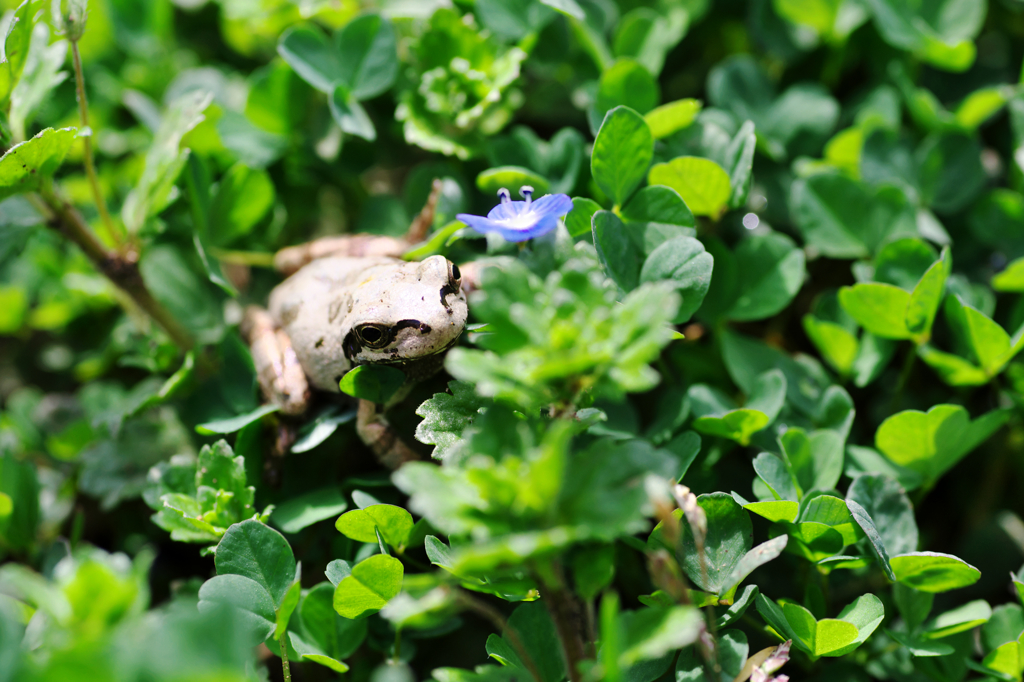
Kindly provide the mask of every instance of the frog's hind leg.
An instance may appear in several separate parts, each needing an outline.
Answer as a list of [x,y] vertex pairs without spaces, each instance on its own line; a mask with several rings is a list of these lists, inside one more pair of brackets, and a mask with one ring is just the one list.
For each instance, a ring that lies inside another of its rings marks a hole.
[[264,309],[250,305],[246,310],[241,327],[242,334],[250,346],[259,384],[266,400],[280,407],[283,414],[295,416],[304,413],[310,401],[310,390],[307,379],[286,333],[275,325],[271,315]]
[[394,431],[383,415],[383,406],[379,406],[373,402],[360,399],[358,408],[356,426],[357,432],[361,440],[372,450],[379,461],[390,469],[395,470],[407,462],[423,459],[406,444],[398,433]]
[[428,199],[422,210],[412,222],[404,238],[361,233],[326,237],[282,249],[274,255],[274,268],[285,275],[291,275],[305,265],[317,259],[334,256],[347,257],[387,257],[400,258],[411,246],[424,240],[434,220],[443,185],[440,180],[435,179]]

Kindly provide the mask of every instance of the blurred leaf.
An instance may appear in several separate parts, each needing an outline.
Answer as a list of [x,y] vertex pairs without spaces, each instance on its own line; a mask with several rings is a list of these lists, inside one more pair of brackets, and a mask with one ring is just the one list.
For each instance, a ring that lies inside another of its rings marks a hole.
[[130,233],[137,233],[151,216],[155,216],[176,199],[177,193],[175,183],[188,158],[189,149],[180,149],[182,137],[204,120],[203,112],[213,99],[213,93],[201,90],[195,90],[183,96],[169,106],[155,137],[145,156],[145,165],[141,177],[125,199],[121,212],[122,220]]
[[17,85],[28,60],[30,47],[36,15],[32,0],[24,0],[14,11],[3,44],[3,59],[0,63],[0,110],[6,109],[13,91]]
[[266,171],[250,168],[238,162],[230,168],[221,179],[213,196],[209,211],[209,237],[215,245],[225,246],[250,233],[255,226],[275,202],[274,185]]
[[478,188],[487,195],[494,195],[503,187],[514,193],[524,186],[531,186],[538,198],[548,192],[549,184],[545,178],[525,168],[513,166],[502,166],[483,171],[477,176],[476,183]]
[[395,35],[390,21],[376,14],[363,14],[346,24],[333,38],[340,68],[340,80],[357,100],[366,100],[377,96],[389,89],[398,71]]
[[[64,65],[68,48],[67,40],[58,40],[51,44],[49,27],[43,22],[39,22],[32,30],[31,43],[22,76],[11,93],[10,119],[12,131],[16,139],[25,139],[29,120],[45,101],[48,95],[65,80],[68,74],[59,70]],[[0,65],[0,73],[5,68]]]
[[702,107],[702,103],[695,99],[682,99],[665,104],[655,108],[646,113],[644,117],[651,131],[653,137],[657,140],[667,137],[689,126],[694,120]]
[[203,435],[226,434],[234,433],[267,415],[278,411],[280,407],[276,405],[263,405],[248,413],[234,417],[207,422],[196,426],[196,431]]
[[372,141],[376,140],[376,130],[366,111],[344,84],[339,84],[334,90],[329,101],[331,114],[335,121],[344,132]]
[[340,491],[335,487],[328,487],[312,491],[292,498],[276,506],[271,516],[272,521],[285,533],[294,534],[315,523],[337,516],[346,510],[348,505]]

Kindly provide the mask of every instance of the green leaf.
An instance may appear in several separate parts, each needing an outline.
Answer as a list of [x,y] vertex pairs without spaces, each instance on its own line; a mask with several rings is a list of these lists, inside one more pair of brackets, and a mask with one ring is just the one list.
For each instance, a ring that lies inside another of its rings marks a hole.
[[225,246],[233,241],[250,233],[255,226],[274,204],[275,198],[274,186],[267,171],[251,168],[239,163],[228,169],[222,178],[213,197],[209,212],[210,238],[214,244]]
[[757,585],[753,584],[748,584],[740,595],[727,610],[718,617],[715,624],[720,629],[727,627],[743,616],[750,605],[754,603],[759,593],[759,589]]
[[854,650],[864,643],[883,621],[885,616],[883,604],[875,595],[868,593],[861,596],[845,607],[837,616],[838,620],[853,624],[857,629],[858,633],[855,641],[849,644],[846,648],[831,652],[829,656],[839,656]]
[[890,561],[897,581],[921,591],[934,593],[943,592],[972,585],[980,579],[981,571],[952,555],[933,552],[913,552],[892,557]]
[[691,156],[681,156],[667,163],[655,164],[648,174],[648,182],[652,185],[665,185],[678,192],[695,215],[709,216],[717,220],[726,209],[732,191],[729,174],[713,160]]
[[[311,642],[334,661],[340,661],[354,654],[366,638],[368,629],[366,620],[352,620],[343,618],[336,613],[333,606],[334,586],[323,581],[311,589],[302,601],[299,610],[299,618],[304,632]],[[322,661],[310,658],[336,670],[338,669]]]
[[938,261],[931,266],[924,274],[913,290],[906,311],[906,327],[913,334],[926,340],[930,338],[932,325],[944,294],[946,282],[952,268],[950,251],[947,247]]
[[956,405],[940,405],[933,406],[927,413],[914,410],[903,411],[887,418],[876,431],[875,442],[877,448],[896,464],[910,468],[932,481],[936,480],[963,457],[985,440],[1008,419],[1008,413],[998,410],[992,411],[972,422],[964,408]]
[[987,383],[991,378],[985,371],[961,357],[940,351],[926,344],[918,348],[918,354],[925,363],[932,367],[945,383],[954,386],[975,386]]
[[703,244],[693,237],[680,236],[666,241],[656,248],[645,260],[641,269],[639,279],[641,283],[663,280],[670,281],[682,297],[682,303],[676,317],[673,322],[678,325],[689,320],[702,303],[710,285],[713,267],[713,257],[705,251]]
[[[790,469],[782,459],[769,452],[762,452],[753,460],[753,467],[757,475],[778,501],[798,501],[802,496],[803,491],[797,487],[797,483]],[[791,519],[787,518],[790,511],[790,506],[783,507],[771,507],[763,509],[774,516],[773,520],[783,520],[795,521],[795,516]],[[754,511],[760,514],[759,510]]]
[[406,376],[401,370],[384,365],[362,365],[354,368],[345,374],[342,378],[339,385],[341,391],[354,397],[380,404],[386,403],[406,382]]
[[515,166],[500,166],[483,171],[477,176],[476,185],[482,192],[491,196],[496,195],[499,189],[508,188],[514,195],[522,186],[529,186],[533,187],[535,195],[539,197],[547,193],[549,188],[549,184],[546,178],[526,168]]
[[859,525],[851,514],[844,500],[830,495],[818,495],[806,501],[798,517],[798,523],[820,523],[828,526],[839,532],[842,537],[844,545],[851,545],[858,541],[863,535]]
[[741,208],[747,201],[752,178],[753,159],[756,148],[755,124],[751,121],[746,121],[737,132],[725,151],[726,159],[725,167],[730,177],[731,192],[729,202],[729,209]]
[[988,377],[997,375],[1013,357],[1024,348],[1024,342],[1019,334],[1012,339],[998,324],[975,308],[964,304],[955,296],[949,296],[946,303],[946,310],[951,325],[967,342],[978,364]]
[[[541,678],[538,682],[559,682],[565,679],[566,669],[554,624],[545,606],[539,602],[529,602],[518,605],[508,620],[507,625],[531,656]],[[516,668],[529,676],[529,670],[520,658],[518,648],[512,644],[511,638],[506,634],[500,636],[493,634],[487,638],[486,649],[488,656],[497,660],[503,665]]]
[[26,137],[27,124],[52,91],[67,78],[68,73],[59,69],[64,65],[68,49],[68,42],[60,39],[50,44],[50,30],[45,22],[39,22],[33,28],[31,42],[21,78],[11,93],[10,122],[15,139],[22,139]]
[[650,129],[654,139],[661,139],[669,136],[689,126],[696,118],[702,107],[702,103],[695,99],[681,99],[659,106],[646,113],[644,117]]
[[125,199],[121,211],[121,217],[129,233],[135,234],[143,227],[148,219],[164,210],[177,196],[175,183],[189,156],[189,148],[181,148],[182,137],[206,119],[203,113],[213,99],[213,93],[203,90],[195,90],[182,95],[169,105],[145,157],[145,165],[137,183]]
[[[594,180],[605,194],[617,205],[623,205],[643,179],[649,167],[653,154],[653,139],[650,130],[641,115],[629,107],[617,106],[607,113],[595,140],[591,164],[591,170]],[[650,184],[667,184],[652,182]]]
[[276,505],[270,519],[284,532],[291,534],[296,533],[313,524],[341,514],[348,506],[341,492],[337,487],[331,486],[293,497],[282,503]]
[[640,282],[640,264],[641,254],[633,239],[629,236],[627,226],[611,211],[602,210],[595,213],[592,219],[592,228],[594,244],[599,258],[606,271],[619,287],[628,292],[634,290]]
[[234,417],[207,422],[196,426],[196,432],[204,435],[227,434],[234,433],[267,415],[279,411],[279,405],[263,405],[248,413]]
[[282,34],[277,47],[278,53],[301,78],[318,90],[329,95],[334,92],[336,84],[343,79],[345,72],[336,49],[317,27],[310,25],[293,26]]
[[229,574],[216,576],[206,581],[199,589],[199,611],[204,612],[220,607],[229,607],[238,612],[249,639],[254,646],[262,642],[274,633],[276,626],[275,606],[272,598],[263,585],[251,578],[242,575]]
[[438,393],[417,408],[416,414],[425,419],[416,427],[415,438],[422,443],[435,445],[432,457],[442,460],[457,449],[462,442],[462,434],[472,424],[489,401],[477,395],[472,385],[465,382],[451,381],[447,384],[451,393]]
[[390,88],[398,72],[398,60],[395,34],[390,21],[376,14],[363,14],[349,22],[333,37],[340,71],[339,79],[357,100],[366,100],[378,96]]
[[570,234],[574,238],[578,238],[586,235],[590,235],[592,231],[592,217],[602,208],[599,204],[591,199],[584,197],[575,197],[572,199],[573,205],[573,210],[565,217],[565,224]]
[[756,569],[778,557],[786,546],[788,541],[788,536],[782,535],[761,544],[748,551],[736,565],[722,585],[720,592],[724,594],[734,589]]
[[789,468],[797,483],[803,491],[817,490],[829,490],[834,489],[842,473],[843,457],[843,437],[834,430],[826,429],[815,431],[808,435],[803,429],[789,428],[779,439]]
[[32,0],[24,0],[14,11],[3,44],[3,59],[0,63],[0,111],[5,111],[12,92],[18,83],[24,69],[29,56],[29,51],[37,10],[33,6]]
[[301,581],[296,579],[286,593],[276,613],[275,630],[273,635],[274,639],[280,640],[287,630],[292,615],[298,605],[301,594]]
[[346,536],[358,542],[370,543],[377,542],[377,530],[381,534],[386,542],[393,547],[401,549],[407,544],[413,525],[412,515],[402,507],[384,504],[374,504],[361,509],[352,510],[339,517],[336,523],[337,530]]
[[862,506],[855,501],[848,500],[847,505],[852,516],[866,537],[872,552],[889,580],[895,582],[896,578],[892,570],[886,546],[871,517]]
[[974,137],[958,131],[947,131],[928,137],[917,151],[918,169],[918,183],[924,204],[943,214],[953,213],[969,206],[986,183],[986,174],[981,161],[981,147]]
[[912,295],[900,288],[889,284],[871,282],[859,284],[849,287],[842,287],[839,292],[839,299],[844,309],[863,327],[871,333],[882,338],[901,339],[913,339],[913,333],[907,328],[906,317],[907,310]]
[[[694,537],[688,523],[682,521],[682,537],[680,547],[669,546],[664,534],[663,523],[659,524],[651,534],[647,544],[653,549],[664,547],[676,553],[677,559],[691,581],[704,591],[720,595],[723,587],[752,545],[752,525],[749,517],[732,497],[725,493],[701,494],[697,499],[698,505],[703,509],[707,518],[707,533],[703,554],[698,552]],[[675,510],[674,514],[677,518],[682,519],[682,510]]]
[[[783,499],[779,500],[773,500],[750,503],[743,505],[745,509],[765,518],[773,522],[777,522],[781,521],[792,522],[796,520],[799,508],[799,503],[794,500]],[[777,458],[769,453],[761,453],[760,457],[765,456]]]
[[869,516],[890,556],[916,551],[919,541],[919,536],[912,505],[904,490],[894,479],[879,473],[874,473],[856,476],[847,491],[847,502],[858,502]]
[[690,645],[700,636],[703,620],[698,610],[691,606],[674,606],[649,608],[624,612],[619,615],[619,636],[623,647],[618,661],[620,667],[626,668],[640,661],[657,659],[677,649]]
[[[873,15],[876,28],[887,43],[899,49],[912,51],[914,55],[941,69],[959,72],[968,69],[975,59],[975,47],[972,41],[980,28],[985,15],[986,3],[979,3],[962,0],[948,0],[933,11],[927,11],[922,7],[893,0],[867,0]],[[946,16],[955,16],[956,20],[947,20]]]
[[52,177],[60,165],[75,140],[77,132],[73,127],[60,129],[46,128],[31,139],[10,148],[0,159],[0,200],[16,194],[35,191],[42,187],[45,180]]
[[376,130],[366,111],[344,84],[338,84],[329,98],[329,108],[332,116],[343,132],[363,138],[371,142],[376,141]]
[[956,608],[945,612],[928,621],[924,626],[923,637],[930,639],[939,639],[972,629],[989,621],[992,616],[992,610],[989,604],[984,600],[974,600]]
[[703,433],[733,439],[743,445],[749,444],[752,435],[766,427],[772,421],[770,416],[756,409],[729,409],[725,396],[704,385],[694,385],[688,391],[694,416],[693,428]]
[[790,303],[802,286],[805,275],[805,255],[787,236],[780,233],[749,236],[741,242],[735,252],[739,275],[738,295],[725,315],[730,319],[738,321],[759,320],[776,314]]
[[660,99],[660,88],[651,73],[638,62],[628,58],[620,58],[601,74],[595,104],[597,118],[604,118],[605,114],[617,106],[625,105],[642,115],[656,107]]
[[1004,270],[993,277],[991,281],[991,287],[997,291],[1012,292],[1024,292],[1024,257],[1015,260],[1008,264]]
[[812,521],[792,523],[781,522],[779,528],[775,528],[770,532],[774,536],[781,530],[790,536],[792,541],[787,544],[786,551],[816,563],[837,554],[846,545],[842,533],[826,524]]
[[379,554],[370,557],[352,567],[351,574],[341,580],[335,589],[333,603],[335,611],[344,618],[355,619],[363,618],[377,612],[401,591],[404,570],[401,561],[391,556]]
[[234,574],[252,579],[269,593],[276,607],[281,605],[295,578],[295,559],[287,540],[278,532],[255,520],[248,520],[233,525],[226,532],[217,547],[215,558],[218,575]]

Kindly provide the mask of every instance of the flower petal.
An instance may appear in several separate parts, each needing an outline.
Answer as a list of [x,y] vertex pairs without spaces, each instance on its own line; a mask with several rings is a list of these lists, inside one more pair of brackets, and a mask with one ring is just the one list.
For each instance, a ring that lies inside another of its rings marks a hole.
[[469,214],[457,214],[456,219],[464,223],[479,233],[484,234],[494,231],[499,231],[504,228],[498,223],[486,217]]
[[554,229],[557,225],[560,217],[551,213],[546,215],[538,216],[536,221],[524,227],[513,227],[506,224],[497,223],[498,226],[495,231],[499,232],[507,241],[518,242],[525,241],[542,235]]
[[527,211],[526,201],[511,201],[500,203],[492,208],[487,217],[492,220],[513,220]]
[[565,194],[554,194],[552,195],[546,195],[532,202],[531,208],[534,212],[543,214],[548,213],[561,217],[565,215],[572,210],[573,206],[571,198]]

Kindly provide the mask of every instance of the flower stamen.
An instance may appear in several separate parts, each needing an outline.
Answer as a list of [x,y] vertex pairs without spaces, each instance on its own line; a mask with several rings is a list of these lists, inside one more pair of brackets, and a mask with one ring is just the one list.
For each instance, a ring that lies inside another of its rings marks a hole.
[[500,188],[497,193],[499,197],[502,204],[508,204],[511,200],[511,195],[510,191],[506,188]]
[[534,191],[533,187],[529,186],[522,186],[520,189],[520,194],[524,197],[527,207],[529,206],[532,200],[532,194]]

